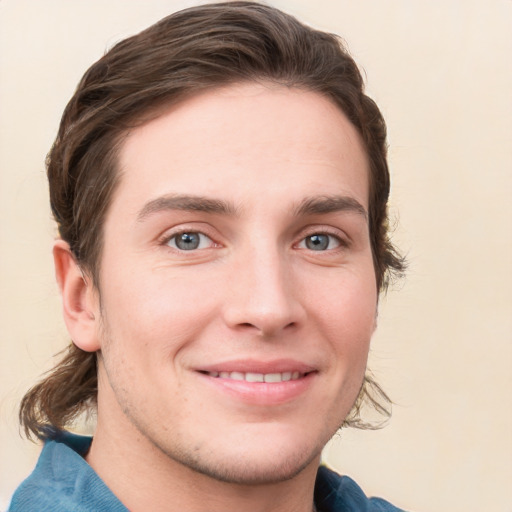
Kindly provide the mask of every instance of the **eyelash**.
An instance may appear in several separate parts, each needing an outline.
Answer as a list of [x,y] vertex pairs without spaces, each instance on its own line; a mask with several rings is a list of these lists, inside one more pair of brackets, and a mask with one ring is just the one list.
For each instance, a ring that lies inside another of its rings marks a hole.
[[349,247],[349,241],[344,237],[340,235],[339,231],[333,232],[329,230],[323,229],[314,229],[305,234],[296,245],[307,244],[306,239],[316,236],[326,236],[330,238],[329,243],[330,246],[330,240],[334,239],[338,245],[332,248],[328,248],[322,251],[316,251],[307,247],[303,248],[314,252],[331,252],[343,249]]
[[[215,242],[212,237],[202,231],[195,229],[184,229],[167,235],[160,240],[160,245],[168,247],[173,250],[181,253],[190,252],[207,249],[212,247],[221,246]],[[331,252],[349,247],[349,242],[338,233],[334,233],[324,229],[320,230],[314,230],[302,236],[298,243],[294,244],[294,247],[315,252]],[[199,246],[188,249],[180,248],[177,243],[178,237],[183,236],[184,235],[199,235],[200,238],[204,237],[208,239],[210,243],[208,247],[200,247],[201,243],[201,238],[199,241]],[[307,246],[307,240],[315,236],[320,237],[325,236],[329,237],[328,244],[325,249],[316,250]],[[336,247],[329,247],[333,239],[337,243]],[[174,247],[170,245],[174,239]]]
[[[178,237],[185,235],[199,235],[199,237],[204,237],[208,239],[211,243],[210,247],[219,246],[212,239],[210,236],[203,232],[198,230],[191,229],[187,230],[185,229],[178,232],[176,232],[167,235],[160,240],[160,245],[167,246],[172,249],[176,251],[183,252],[192,252],[198,250],[202,250],[206,248],[203,248],[183,249],[177,246]],[[174,240],[174,248],[169,244]],[[199,242],[201,245],[201,240]]]

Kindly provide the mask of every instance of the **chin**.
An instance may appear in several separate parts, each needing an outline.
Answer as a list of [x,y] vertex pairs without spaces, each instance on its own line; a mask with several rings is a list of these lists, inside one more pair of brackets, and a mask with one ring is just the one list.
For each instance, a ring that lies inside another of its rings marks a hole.
[[259,453],[249,453],[236,455],[228,460],[225,456],[222,460],[212,455],[210,458],[199,452],[197,457],[186,456],[180,459],[174,454],[168,454],[176,461],[192,470],[215,480],[232,484],[245,485],[264,485],[275,484],[292,479],[313,464],[317,466],[321,455],[317,453],[307,455],[296,450],[292,454],[276,453],[269,453],[263,446]]

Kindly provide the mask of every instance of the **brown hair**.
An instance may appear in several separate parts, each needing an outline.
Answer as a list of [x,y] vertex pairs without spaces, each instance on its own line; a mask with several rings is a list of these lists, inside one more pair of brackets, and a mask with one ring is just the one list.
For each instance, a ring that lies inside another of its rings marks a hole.
[[[56,140],[47,158],[51,206],[62,239],[68,243],[77,261],[97,287],[102,243],[102,229],[105,215],[117,183],[117,150],[125,134],[133,127],[156,115],[166,106],[206,89],[243,81],[269,81],[316,92],[330,98],[345,114],[359,132],[366,148],[370,166],[369,227],[378,290],[385,290],[392,274],[403,271],[404,263],[391,244],[388,233],[387,205],[390,181],[386,157],[386,127],[382,116],[374,101],[364,94],[364,84],[357,66],[337,36],[312,29],[277,9],[257,3],[236,1],[195,7],[172,14],[140,33],[118,43],[86,72],[64,112]],[[71,343],[64,358],[43,380],[26,394],[21,404],[20,419],[28,436],[32,433],[41,439],[50,436],[53,428],[62,429],[80,413],[94,405],[97,391],[96,370],[96,355],[84,352]],[[369,428],[359,415],[363,403],[368,403],[388,417],[390,400],[368,374],[357,402],[346,421],[347,425]]]

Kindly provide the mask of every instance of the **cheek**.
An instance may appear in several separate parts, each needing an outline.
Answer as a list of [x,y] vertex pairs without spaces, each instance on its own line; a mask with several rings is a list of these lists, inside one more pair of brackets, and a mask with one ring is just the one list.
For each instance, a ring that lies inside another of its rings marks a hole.
[[359,274],[344,275],[338,282],[336,278],[325,284],[322,294],[317,300],[320,305],[318,310],[320,318],[319,322],[324,330],[324,335],[326,339],[330,340],[331,348],[336,354],[335,361],[338,366],[344,366],[351,373],[364,371],[371,338],[375,330],[377,306],[377,291],[372,271]]
[[200,276],[191,277],[190,272],[183,272],[178,276],[173,276],[163,270],[158,270],[139,275],[133,271],[131,279],[121,279],[114,272],[110,277],[109,286],[105,286],[107,292],[103,293],[102,298],[105,318],[112,338],[122,340],[125,350],[146,350],[150,344],[152,349],[147,354],[155,353],[156,358],[168,356],[170,351],[178,349],[181,342],[191,336],[216,310],[216,300],[208,281],[198,278]]
[[[309,287],[309,294],[305,289],[301,292],[306,296],[310,295],[312,302],[315,302],[324,319],[325,324],[331,325],[333,329],[350,332],[373,333],[375,326],[377,307],[377,293],[376,284],[372,267],[364,268],[357,272],[347,272],[341,269],[339,273],[321,281],[314,276]],[[315,291],[314,295],[310,292],[313,288]]]

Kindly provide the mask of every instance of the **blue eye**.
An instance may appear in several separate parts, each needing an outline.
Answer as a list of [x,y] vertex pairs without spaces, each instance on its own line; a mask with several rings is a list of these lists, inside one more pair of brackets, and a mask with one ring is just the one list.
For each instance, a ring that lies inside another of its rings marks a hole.
[[340,240],[336,237],[332,235],[325,234],[319,233],[314,234],[310,235],[303,239],[299,245],[299,247],[304,248],[315,251],[324,251],[330,249],[338,248],[341,244]]
[[182,232],[170,238],[166,244],[173,248],[184,251],[189,251],[199,249],[203,249],[212,245],[212,240],[207,236],[202,233],[196,232]]

